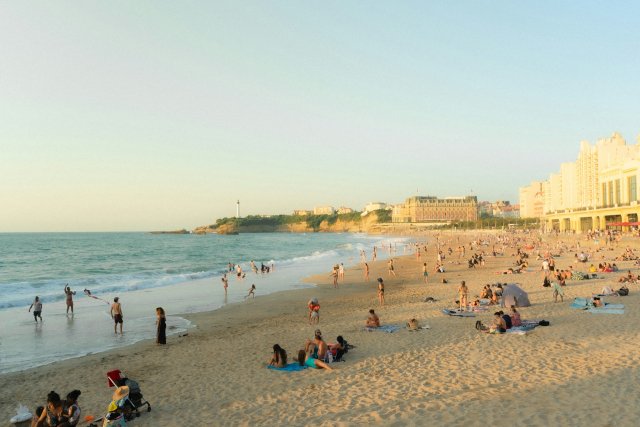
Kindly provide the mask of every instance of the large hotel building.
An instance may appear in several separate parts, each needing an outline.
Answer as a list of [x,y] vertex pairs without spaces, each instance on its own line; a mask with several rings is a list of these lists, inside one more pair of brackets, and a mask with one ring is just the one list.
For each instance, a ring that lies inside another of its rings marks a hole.
[[633,223],[638,221],[640,210],[638,203],[638,175],[640,168],[640,144],[628,146],[620,134],[614,133],[611,137],[598,140],[594,146],[585,141],[581,142],[578,157],[575,162],[563,163],[557,173],[552,173],[546,181],[534,181],[528,186],[520,188],[520,208],[522,217],[540,217],[545,229],[570,230],[579,232],[606,228],[607,224]]
[[461,221],[477,221],[478,217],[478,204],[476,196],[454,197],[450,197],[442,199],[430,196],[418,196],[407,198],[403,204],[395,205],[392,212],[392,222],[401,223],[438,222]]

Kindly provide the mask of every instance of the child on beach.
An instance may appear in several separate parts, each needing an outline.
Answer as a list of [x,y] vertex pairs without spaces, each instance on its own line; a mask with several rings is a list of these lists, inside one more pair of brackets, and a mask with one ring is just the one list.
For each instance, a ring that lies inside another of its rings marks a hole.
[[73,390],[67,394],[66,401],[64,405],[64,413],[68,420],[68,424],[63,424],[66,426],[76,426],[80,419],[81,414],[81,410],[78,404],[78,399],[81,394],[81,390]]
[[378,278],[378,298],[380,306],[384,306],[385,299],[384,298],[384,283],[382,278]]
[[41,316],[42,308],[42,304],[39,298],[39,296],[36,296],[28,311],[31,312],[32,307],[34,310],[33,315],[36,322],[37,324],[38,320],[36,319],[40,318],[41,323],[43,321]]
[[320,317],[319,312],[320,306],[318,302],[317,298],[312,298],[308,303],[309,313],[308,318],[309,324],[318,324],[319,322]]
[[247,296],[245,296],[245,300],[246,299],[250,296],[253,298],[255,298],[255,292],[256,288],[255,284],[252,284],[252,287],[251,287]]
[[423,279],[425,284],[427,283],[428,275],[427,266],[427,262],[423,263]]

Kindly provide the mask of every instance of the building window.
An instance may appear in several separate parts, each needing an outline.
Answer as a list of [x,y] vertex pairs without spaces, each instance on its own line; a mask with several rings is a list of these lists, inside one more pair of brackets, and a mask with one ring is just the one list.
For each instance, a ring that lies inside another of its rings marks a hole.
[[606,206],[607,204],[607,187],[606,183],[602,183],[602,195],[601,199],[602,203],[602,206]]
[[614,201],[613,200],[613,181],[609,181],[608,184],[608,206],[613,206]]
[[635,175],[628,178],[629,203],[630,202],[638,201],[637,200],[637,178]]
[[618,205],[620,204],[621,194],[621,185],[620,179],[619,179],[615,181],[615,204]]

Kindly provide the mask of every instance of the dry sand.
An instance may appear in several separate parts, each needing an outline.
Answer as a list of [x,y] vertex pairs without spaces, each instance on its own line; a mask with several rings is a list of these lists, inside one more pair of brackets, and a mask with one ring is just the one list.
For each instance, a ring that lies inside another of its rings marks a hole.
[[[142,426],[283,425],[434,425],[631,426],[639,424],[640,406],[635,391],[640,378],[638,343],[640,334],[639,285],[631,285],[631,296],[607,299],[626,306],[625,315],[596,315],[568,308],[573,297],[589,295],[618,279],[623,273],[606,274],[606,280],[567,282],[565,303],[553,303],[550,289],[541,287],[540,262],[532,261],[531,273],[509,276],[494,273],[513,265],[512,248],[502,257],[489,257],[485,266],[474,270],[452,263],[458,257],[446,258],[447,274],[430,274],[430,284],[422,283],[421,262],[426,260],[432,270],[436,251],[431,238],[428,253],[419,263],[413,255],[396,260],[397,278],[388,278],[384,261],[372,265],[370,283],[363,283],[360,266],[347,271],[345,282],[336,291],[327,276],[314,278],[319,288],[283,292],[228,306],[216,311],[187,316],[198,326],[185,337],[170,336],[165,348],[148,341],[126,348],[62,362],[0,377],[0,413],[5,424],[19,401],[32,407],[43,404],[49,389],[65,394],[75,388],[81,389],[83,414],[102,415],[113,391],[107,387],[105,373],[117,367],[139,382],[153,408],[131,424]],[[522,318],[543,318],[551,321],[551,327],[539,327],[526,336],[481,334],[474,329],[475,320],[491,321],[490,312],[472,318],[454,318],[442,315],[440,309],[452,306],[460,280],[466,280],[473,297],[485,283],[517,281],[528,291],[533,306],[521,309]],[[316,295],[322,305],[320,328],[329,342],[340,334],[357,347],[345,356],[346,362],[333,364],[335,371],[309,370],[292,373],[270,371],[265,366],[273,344],[278,343],[293,357],[317,326],[307,325],[307,299]],[[404,324],[413,316],[432,328],[414,333],[403,329],[392,334],[361,330],[369,308],[375,308],[384,324]],[[386,307],[378,308],[375,279],[379,275],[386,279]],[[617,250],[597,253],[611,259],[626,246],[640,247],[636,238],[625,237]],[[574,264],[573,251],[557,259],[559,269]],[[464,243],[474,236],[446,233],[454,249],[459,236]],[[638,273],[632,262],[618,262],[622,268]],[[427,295],[439,299],[435,304],[422,302]],[[545,241],[555,244],[556,237],[545,237]],[[445,276],[450,284],[438,283]],[[560,238],[573,242],[575,237]]]

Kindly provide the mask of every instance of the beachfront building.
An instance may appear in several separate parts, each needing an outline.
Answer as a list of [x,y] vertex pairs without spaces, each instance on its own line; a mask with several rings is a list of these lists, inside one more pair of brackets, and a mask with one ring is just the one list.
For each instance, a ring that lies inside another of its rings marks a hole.
[[511,205],[510,201],[498,200],[500,201],[493,202],[483,201],[478,204],[478,209],[480,216],[484,218],[488,217],[505,218],[518,218],[520,215],[520,205]]
[[369,203],[364,207],[361,216],[365,216],[369,213],[378,210],[392,210],[392,206],[386,203],[382,202],[372,202],[370,203]]
[[294,210],[293,213],[294,216],[305,216],[313,214],[313,211],[309,210]]
[[340,214],[349,214],[354,212],[354,210],[352,208],[346,207],[343,206],[343,207],[338,208],[337,213]]
[[605,228],[607,224],[637,222],[640,214],[640,207],[638,203],[638,177],[640,169],[640,144],[628,145],[619,133],[614,133],[611,137],[600,139],[593,145],[586,141],[580,142],[580,150],[576,161],[561,164],[559,172],[550,174],[548,181],[534,182],[529,186],[520,188],[521,216],[535,216],[539,213],[538,206],[542,203],[542,223],[546,229],[567,230],[579,232]]
[[317,207],[314,207],[313,214],[316,215],[333,215],[336,211],[334,207],[330,206],[321,206]]
[[406,199],[404,203],[394,206],[392,212],[392,222],[397,223],[443,222],[458,221],[476,221],[478,218],[478,204],[476,196],[453,197],[449,197],[442,199],[431,196],[414,196]]

